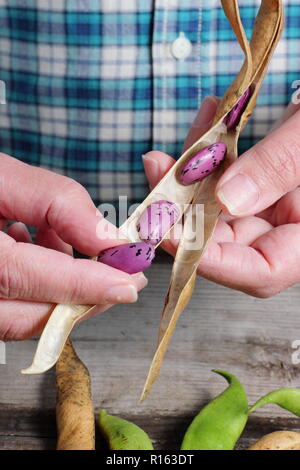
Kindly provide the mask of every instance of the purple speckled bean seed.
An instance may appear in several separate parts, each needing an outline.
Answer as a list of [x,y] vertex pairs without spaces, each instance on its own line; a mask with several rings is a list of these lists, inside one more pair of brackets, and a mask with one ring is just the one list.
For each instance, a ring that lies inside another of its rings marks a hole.
[[227,149],[226,144],[222,142],[218,142],[216,143],[204,148],[199,152],[185,164],[181,172],[180,178],[181,184],[188,185],[194,183],[194,182],[203,180],[217,169],[225,157]]
[[180,215],[180,212],[175,203],[164,200],[159,200],[149,205],[140,217],[137,229],[141,240],[147,241],[149,243],[155,245],[160,242],[165,234],[175,223]]
[[143,271],[150,266],[155,256],[155,250],[151,245],[145,242],[128,243],[103,250],[99,255],[97,259],[100,262],[123,271],[129,274],[132,274]]
[[226,125],[228,130],[230,130],[237,126],[239,122],[240,118],[248,103],[251,95],[251,91],[249,87],[242,96],[238,102],[233,108],[227,115],[224,120],[224,122]]

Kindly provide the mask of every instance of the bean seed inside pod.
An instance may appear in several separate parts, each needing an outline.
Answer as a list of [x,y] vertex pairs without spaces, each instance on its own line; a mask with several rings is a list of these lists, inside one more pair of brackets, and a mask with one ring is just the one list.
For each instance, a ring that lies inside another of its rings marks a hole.
[[165,200],[159,200],[149,205],[140,217],[137,229],[141,240],[147,241],[149,243],[155,245],[161,241],[164,236],[170,229],[178,219],[181,213],[175,203]]
[[227,149],[226,144],[222,142],[218,142],[216,143],[204,148],[199,152],[185,164],[181,172],[180,178],[181,184],[188,185],[194,183],[194,182],[203,180],[217,169],[225,157]]
[[238,124],[242,114],[246,107],[249,101],[251,95],[251,91],[249,87],[244,93],[237,103],[233,108],[227,115],[224,120],[224,122],[226,125],[228,130],[230,130],[237,126],[237,124]]
[[150,266],[155,256],[155,251],[152,245],[145,242],[138,242],[134,243],[128,243],[103,250],[98,256],[97,261],[123,271],[129,274],[132,274],[143,271]]

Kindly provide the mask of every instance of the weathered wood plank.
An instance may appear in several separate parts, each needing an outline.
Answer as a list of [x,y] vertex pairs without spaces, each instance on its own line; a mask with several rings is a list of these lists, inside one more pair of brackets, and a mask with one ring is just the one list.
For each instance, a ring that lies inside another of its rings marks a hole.
[[51,438],[43,438],[29,437],[21,436],[23,437],[7,436],[0,436],[0,450],[55,450],[55,439]]
[[[19,409],[16,407],[8,407],[2,411],[0,418],[0,450],[21,449],[44,449],[54,450],[56,441],[55,410],[27,409]],[[183,416],[179,414],[178,416],[140,416],[123,414],[122,417],[133,421],[147,432],[151,438],[156,450],[179,450],[183,436],[193,416]],[[246,449],[263,435],[278,429],[300,431],[300,420],[292,417],[288,418],[279,418],[275,419],[251,417],[244,433],[238,445],[237,449]],[[105,443],[101,437],[97,428],[97,449],[106,449]],[[95,418],[97,421],[97,414]]]

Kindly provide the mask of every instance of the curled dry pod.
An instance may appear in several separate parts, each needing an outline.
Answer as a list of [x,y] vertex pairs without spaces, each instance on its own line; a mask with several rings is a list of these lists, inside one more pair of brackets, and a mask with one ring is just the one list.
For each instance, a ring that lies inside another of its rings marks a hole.
[[137,230],[141,239],[151,244],[156,245],[164,238],[166,234],[180,217],[180,212],[176,204],[172,202],[164,200],[161,200],[154,203],[150,204],[140,217],[137,227]]
[[237,126],[240,120],[241,116],[245,109],[248,103],[251,96],[251,91],[249,87],[244,93],[237,103],[233,108],[228,114],[224,120],[224,122],[226,125],[228,130],[230,130]]
[[216,170],[224,159],[226,155],[227,147],[225,143],[221,142],[217,142],[203,149],[194,156],[189,162],[184,165],[180,175],[180,180],[182,184],[187,185],[194,183],[197,181],[201,181],[204,179]]
[[115,416],[108,415],[103,408],[100,412],[99,420],[99,424],[101,432],[104,436],[108,444],[110,450],[153,450],[153,445],[148,435],[139,427],[133,423]]
[[[189,148],[182,155],[154,189],[120,228],[122,237],[131,242],[141,241],[137,230],[139,219],[148,206],[156,201],[165,200],[176,203],[182,216],[188,205],[193,206],[184,221],[184,228],[175,259],[168,291],[163,311],[159,334],[159,343],[147,379],[142,396],[144,399],[158,375],[162,361],[179,316],[189,301],[193,290],[197,267],[215,227],[221,210],[215,200],[215,188],[221,175],[237,156],[237,143],[239,135],[247,121],[255,104],[256,98],[272,54],[280,37],[283,25],[282,1],[278,0],[263,0],[255,23],[250,45],[246,37],[240,18],[237,0],[221,0],[225,12],[245,54],[245,61],[236,79],[229,88],[220,103],[211,129]],[[28,374],[45,372],[55,363],[74,324],[82,318],[94,306],[84,305],[58,305],[54,310],[43,332],[31,367],[22,371]],[[227,145],[227,155],[222,165],[204,180],[191,185],[182,185],[179,180],[179,174],[184,165],[202,149],[220,141]],[[190,231],[189,224],[195,217],[193,209],[204,204],[204,241],[196,250],[186,249]],[[240,119],[239,125],[228,134],[224,119],[251,85],[252,93],[250,99]]]
[[56,365],[56,380],[57,394],[56,417],[58,437],[57,444],[57,450],[95,450],[95,423],[93,405],[91,391],[91,382],[88,370],[79,358],[76,353],[70,339],[66,343],[61,355]]
[[155,251],[153,247],[145,242],[139,242],[135,243],[128,243],[103,250],[98,257],[98,261],[125,272],[129,274],[137,273],[145,270],[150,266],[155,256]]
[[276,404],[280,407],[290,412],[299,417],[300,417],[300,389],[294,388],[283,388],[271,392],[262,397],[249,409],[249,414],[259,408],[268,404]]
[[224,377],[230,385],[226,390],[204,407],[194,419],[187,430],[182,443],[181,450],[232,450],[244,429],[248,418],[247,410],[248,406],[247,397],[243,387],[235,376],[225,371],[213,371]]
[[251,446],[248,450],[300,450],[300,433],[296,432],[288,431],[277,431],[272,433],[271,433],[264,436]]

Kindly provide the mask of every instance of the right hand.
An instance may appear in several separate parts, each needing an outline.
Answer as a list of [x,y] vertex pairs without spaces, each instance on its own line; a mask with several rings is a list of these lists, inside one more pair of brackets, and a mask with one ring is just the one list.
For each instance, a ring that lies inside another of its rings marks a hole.
[[[86,190],[74,180],[43,169],[30,166],[4,154],[0,154],[0,230],[4,229],[8,220],[19,221],[10,226],[6,233],[0,231],[0,340],[21,340],[40,333],[50,314],[54,303],[66,303],[100,305],[93,313],[106,311],[112,304],[137,301],[137,292],[148,283],[142,273],[131,275],[100,263],[84,259],[73,259],[72,254],[72,247],[86,255],[95,257],[102,249],[125,242],[117,238],[117,229],[105,221],[108,233],[99,233],[99,224],[102,216],[97,210]],[[37,245],[33,244],[25,224],[37,227]]]
[[[198,267],[198,274],[210,280],[259,298],[268,298],[295,284],[300,282],[300,248],[299,244],[300,234],[300,145],[299,130],[300,106],[291,103],[282,116],[275,124],[268,135],[237,159],[224,173],[218,182],[216,189],[216,198],[223,212]],[[161,152],[152,151],[144,156],[145,171],[150,185],[154,187],[175,162],[171,157]],[[217,106],[216,98],[207,98],[202,105],[185,143],[185,149],[210,128]],[[171,236],[161,246],[174,256],[177,249],[177,240],[172,240]]]

